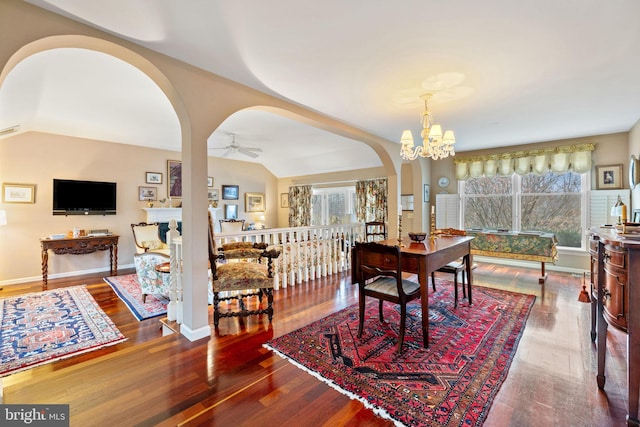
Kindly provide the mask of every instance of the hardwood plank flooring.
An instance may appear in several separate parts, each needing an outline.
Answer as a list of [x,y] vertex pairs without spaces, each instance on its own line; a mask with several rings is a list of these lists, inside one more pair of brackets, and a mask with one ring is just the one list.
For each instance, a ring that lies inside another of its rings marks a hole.
[[[271,326],[265,316],[256,316],[243,320],[232,318],[221,319],[220,328],[208,339],[191,342],[177,334],[162,337],[158,318],[138,322],[123,303],[99,275],[50,280],[49,288],[85,284],[99,304],[128,338],[124,343],[39,367],[4,378],[4,403],[70,404],[71,426],[282,426],[391,426],[391,422],[378,417],[360,403],[345,396],[262,347],[268,339],[282,335],[357,302],[357,289],[350,284],[350,273],[345,273],[275,291],[275,313]],[[596,349],[589,336],[590,320],[589,305],[577,302],[582,277],[550,271],[546,285],[538,285],[539,270],[480,263],[474,272],[475,284],[537,295],[536,300],[507,379],[496,396],[484,426],[618,426],[626,423],[626,335],[610,327],[608,333],[607,382],[604,392],[598,389],[596,383]],[[3,287],[0,297],[40,290],[41,282]]]

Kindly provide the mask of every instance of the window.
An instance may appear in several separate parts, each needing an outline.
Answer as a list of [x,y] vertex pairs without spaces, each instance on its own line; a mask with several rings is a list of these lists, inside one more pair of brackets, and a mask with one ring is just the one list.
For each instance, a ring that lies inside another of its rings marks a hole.
[[311,226],[321,225],[347,224],[355,222],[355,186],[343,187],[313,189],[311,207]]
[[461,182],[460,189],[462,196],[462,216],[464,220],[463,228],[505,229],[519,231],[541,231],[555,233],[559,246],[575,248],[584,248],[584,232],[586,224],[586,197],[588,174],[579,174],[568,172],[560,174],[550,172],[542,175],[532,174],[520,175],[471,178]]

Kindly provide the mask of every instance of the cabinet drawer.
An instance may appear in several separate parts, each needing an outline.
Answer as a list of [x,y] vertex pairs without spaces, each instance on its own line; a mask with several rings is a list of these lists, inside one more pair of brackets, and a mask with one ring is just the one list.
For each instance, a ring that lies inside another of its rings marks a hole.
[[604,250],[604,257],[605,267],[608,265],[614,266],[623,269],[627,268],[626,256],[628,252],[624,249],[616,246],[609,245],[605,245]]

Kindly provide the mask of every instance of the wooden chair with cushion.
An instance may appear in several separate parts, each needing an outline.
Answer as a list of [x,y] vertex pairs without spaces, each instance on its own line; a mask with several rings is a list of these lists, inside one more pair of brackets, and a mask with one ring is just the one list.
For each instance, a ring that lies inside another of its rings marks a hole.
[[379,321],[384,322],[383,311],[384,300],[401,306],[398,346],[398,353],[401,353],[405,334],[406,316],[406,306],[408,302],[420,298],[420,287],[419,283],[402,278],[400,247],[384,245],[374,242],[356,242],[354,259],[356,272],[356,278],[359,288],[359,316],[358,339],[362,336],[364,321],[366,297],[372,297],[379,300]]
[[[453,274],[454,280],[454,307],[457,307],[458,299],[458,275],[461,273],[463,294],[463,298],[467,298],[467,292],[471,292],[470,286],[471,286],[466,275],[466,265],[468,261],[468,257],[464,257],[459,260],[453,261],[435,271],[438,272]],[[442,236],[462,236],[466,235],[466,231],[449,228],[445,229],[441,229],[437,230],[437,235]],[[436,291],[435,278],[434,272],[431,273],[432,288],[434,292]]]
[[136,246],[136,253],[157,252],[169,255],[170,250],[168,245],[162,241],[159,230],[160,230],[159,223],[148,223],[143,222],[136,224],[131,224],[131,226],[134,238],[134,242]]
[[[213,291],[214,326],[218,327],[220,317],[230,317],[247,316],[257,314],[267,314],[270,322],[273,316],[273,289],[274,285],[273,270],[273,260],[278,258],[280,254],[277,250],[268,250],[265,245],[246,242],[238,242],[225,244],[224,251],[217,251],[211,214],[209,214],[209,259],[211,271],[211,284]],[[220,301],[237,300],[240,308],[236,311],[220,311]],[[258,295],[260,308],[248,310],[244,298]],[[262,297],[265,293],[267,297],[267,306],[262,308]],[[224,262],[231,259],[235,262]]]
[[365,241],[367,242],[378,241],[387,239],[387,231],[386,224],[383,222],[377,221],[365,222]]

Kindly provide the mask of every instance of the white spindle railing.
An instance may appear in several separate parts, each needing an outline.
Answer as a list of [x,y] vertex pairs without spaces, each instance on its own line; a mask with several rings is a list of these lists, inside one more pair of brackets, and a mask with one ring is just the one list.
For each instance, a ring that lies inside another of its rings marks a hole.
[[[364,224],[360,223],[338,225],[251,230],[237,233],[217,233],[214,237],[216,246],[220,247],[222,243],[238,241],[263,242],[280,251],[282,255],[274,262],[274,289],[290,286],[336,273],[343,272],[351,268],[351,248],[355,241],[364,241]],[[177,232],[169,238],[171,225],[167,241],[170,247],[171,277],[171,289],[167,315],[168,319],[182,323],[182,274],[181,270],[182,260],[182,238]]]

